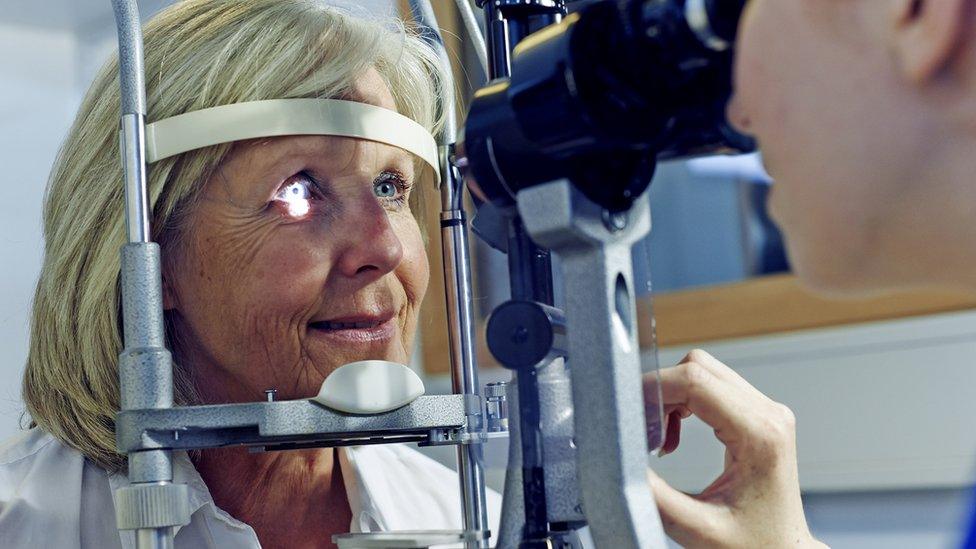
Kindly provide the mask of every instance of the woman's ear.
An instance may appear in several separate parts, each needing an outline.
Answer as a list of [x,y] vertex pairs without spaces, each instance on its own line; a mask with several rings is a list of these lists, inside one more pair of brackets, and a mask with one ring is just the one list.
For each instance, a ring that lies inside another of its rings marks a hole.
[[963,44],[969,39],[969,27],[972,23],[971,17],[976,0],[891,0],[895,10],[894,47],[904,77],[917,84],[924,84],[950,65]]

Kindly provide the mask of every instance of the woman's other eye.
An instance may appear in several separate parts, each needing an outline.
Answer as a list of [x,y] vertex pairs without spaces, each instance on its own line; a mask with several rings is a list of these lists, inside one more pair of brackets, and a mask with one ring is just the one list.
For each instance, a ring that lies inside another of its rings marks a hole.
[[401,175],[394,172],[384,172],[374,181],[373,185],[374,195],[382,201],[391,205],[395,208],[401,208],[407,201],[407,197],[410,186]]
[[290,217],[300,218],[306,216],[311,210],[311,202],[317,198],[316,183],[307,175],[303,173],[290,177],[277,192],[274,197],[274,201],[282,205]]

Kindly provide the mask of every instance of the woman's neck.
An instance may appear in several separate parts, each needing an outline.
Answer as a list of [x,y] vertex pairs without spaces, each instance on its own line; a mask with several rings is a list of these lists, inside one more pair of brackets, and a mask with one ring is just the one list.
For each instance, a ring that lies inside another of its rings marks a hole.
[[217,506],[253,528],[264,547],[333,547],[331,535],[350,531],[351,513],[336,449],[321,449],[255,453],[250,453],[244,448],[226,448],[203,451],[194,461]]

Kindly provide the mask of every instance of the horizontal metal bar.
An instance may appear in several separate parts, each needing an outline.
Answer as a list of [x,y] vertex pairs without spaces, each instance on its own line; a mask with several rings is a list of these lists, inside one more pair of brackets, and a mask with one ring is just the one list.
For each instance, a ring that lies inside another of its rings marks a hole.
[[465,425],[464,402],[462,395],[434,395],[420,397],[407,405],[386,413],[371,415],[348,414],[331,409],[311,400],[299,400],[120,411],[116,420],[117,442],[121,453],[155,449],[195,449],[239,445],[272,447],[281,445],[334,446],[394,441],[413,435],[415,441],[424,441],[440,431],[461,430]]

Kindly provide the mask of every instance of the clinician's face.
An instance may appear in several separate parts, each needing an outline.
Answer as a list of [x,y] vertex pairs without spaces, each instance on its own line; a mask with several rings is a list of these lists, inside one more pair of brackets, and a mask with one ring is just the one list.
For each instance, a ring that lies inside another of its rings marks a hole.
[[[409,360],[419,309],[430,276],[421,232],[407,202],[414,176],[414,158],[401,149],[369,141],[327,136],[296,136],[239,143],[221,169],[206,185],[203,198],[189,220],[187,244],[167,277],[169,314],[175,315],[177,356],[188,363],[205,401],[260,401],[263,389],[276,388],[282,400],[313,396],[326,376],[345,363],[364,359]],[[374,72],[363,77],[353,95],[358,100],[395,110],[390,92]]]
[[770,199],[771,214],[784,230],[795,270],[807,284],[830,292],[857,292],[918,283],[946,258],[938,243],[952,237],[952,224],[939,225],[952,207],[944,189],[933,188],[924,164],[936,155],[943,139],[934,114],[936,97],[906,81],[893,54],[894,5],[903,3],[890,0],[752,0],[742,18],[737,54],[736,96],[729,110],[733,123],[758,137],[766,166],[776,181]]

